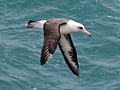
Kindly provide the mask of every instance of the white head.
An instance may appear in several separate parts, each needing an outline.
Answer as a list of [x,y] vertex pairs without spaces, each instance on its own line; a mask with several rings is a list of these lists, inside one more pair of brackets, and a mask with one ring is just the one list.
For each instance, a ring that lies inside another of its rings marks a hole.
[[47,20],[35,21],[31,20],[28,22],[29,23],[25,25],[27,29],[28,28],[38,28],[43,29],[44,24],[46,21]]
[[76,22],[72,20],[71,20],[67,23],[69,27],[69,28],[75,31],[76,32],[82,32],[89,35],[90,36],[91,36],[91,32],[90,34],[85,28],[83,24]]

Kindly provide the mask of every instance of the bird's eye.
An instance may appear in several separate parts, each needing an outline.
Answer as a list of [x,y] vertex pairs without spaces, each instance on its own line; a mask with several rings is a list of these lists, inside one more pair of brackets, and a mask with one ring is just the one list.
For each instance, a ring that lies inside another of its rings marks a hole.
[[81,29],[83,29],[83,27],[78,27]]

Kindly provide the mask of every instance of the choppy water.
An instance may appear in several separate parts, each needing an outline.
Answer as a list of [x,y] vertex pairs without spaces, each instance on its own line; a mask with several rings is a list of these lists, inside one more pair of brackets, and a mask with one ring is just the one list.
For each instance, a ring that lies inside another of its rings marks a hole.
[[[65,90],[63,89],[72,90],[120,90],[120,0],[0,0],[0,90]],[[74,75],[72,73],[66,65],[62,55],[58,48],[52,58],[46,65],[42,66],[39,63],[41,47],[43,42],[43,32],[38,29],[27,29],[23,26],[30,20],[35,20],[50,19],[52,18],[67,18],[72,19],[81,23],[85,25],[88,31],[92,33],[92,37],[91,38],[86,35],[82,33],[76,33],[72,34],[72,38],[75,46],[77,50],[79,63],[80,67],[80,77],[77,77]]]

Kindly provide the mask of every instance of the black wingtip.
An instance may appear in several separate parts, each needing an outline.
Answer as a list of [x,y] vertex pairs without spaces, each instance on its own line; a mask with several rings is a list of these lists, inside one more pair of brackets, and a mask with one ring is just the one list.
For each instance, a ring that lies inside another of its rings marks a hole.
[[79,72],[73,72],[75,75],[79,77],[80,76]]
[[80,77],[80,74],[79,73],[75,75],[79,76],[77,77]]
[[41,59],[40,62],[41,65],[44,65],[46,62],[46,60]]
[[44,65],[46,63],[44,62],[40,62],[41,65]]
[[29,24],[33,22],[37,22],[35,21],[31,20],[27,23]]

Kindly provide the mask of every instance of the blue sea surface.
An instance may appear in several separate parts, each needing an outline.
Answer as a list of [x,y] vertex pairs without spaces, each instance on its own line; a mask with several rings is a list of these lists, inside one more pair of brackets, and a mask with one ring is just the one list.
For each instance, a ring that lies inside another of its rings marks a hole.
[[[0,90],[120,90],[120,0],[0,0]],[[65,18],[72,19],[80,23],[84,24],[87,30],[92,33],[92,37],[89,37],[83,33],[79,32],[71,34],[74,44],[76,48],[78,57],[79,65],[80,77],[75,76],[69,69],[65,62],[63,57],[58,47],[53,56],[49,62],[42,66],[40,64],[40,55],[44,37],[43,35],[43,31],[39,29],[26,29],[25,24],[30,20],[37,20],[52,19],[54,18]]]

